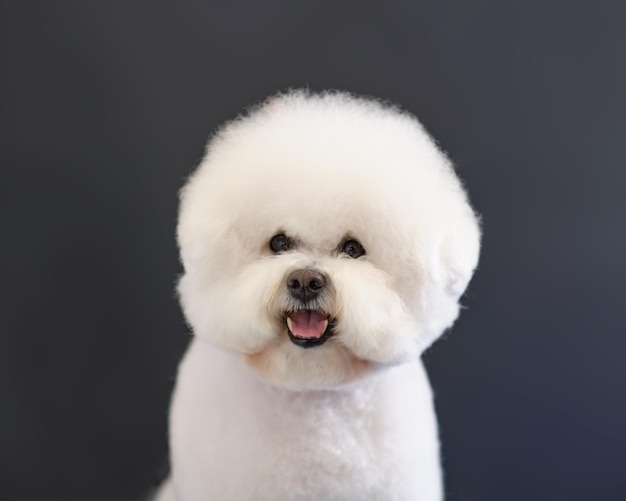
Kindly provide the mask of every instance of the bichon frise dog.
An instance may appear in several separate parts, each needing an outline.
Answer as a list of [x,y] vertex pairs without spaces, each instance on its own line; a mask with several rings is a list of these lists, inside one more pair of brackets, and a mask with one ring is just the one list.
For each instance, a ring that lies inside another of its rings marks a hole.
[[457,319],[460,298],[478,262],[480,234],[478,220],[449,161],[413,116],[376,101],[338,92],[320,94],[298,91],[279,95],[222,128],[210,142],[204,159],[182,191],[178,237],[184,272],[178,287],[183,310],[195,336],[180,366],[171,409],[171,475],[157,495],[158,501],[441,500],[443,495],[437,427],[430,387],[419,355]]

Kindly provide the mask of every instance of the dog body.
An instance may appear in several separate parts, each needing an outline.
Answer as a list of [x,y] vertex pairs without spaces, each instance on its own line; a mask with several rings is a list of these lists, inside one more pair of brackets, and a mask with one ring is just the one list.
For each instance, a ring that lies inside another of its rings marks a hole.
[[429,386],[420,361],[401,365],[334,390],[295,391],[270,385],[261,380],[237,357],[196,340],[181,365],[171,418],[172,474],[176,482],[177,500],[346,500],[442,499],[437,433]]
[[295,92],[277,97],[223,128],[210,142],[205,159],[182,191],[178,237],[184,270],[178,289],[185,315],[196,336],[181,365],[172,404],[170,431],[172,474],[157,496],[158,501],[255,500],[442,500],[442,488],[436,420],[428,381],[418,356],[457,318],[460,298],[477,264],[480,234],[477,219],[449,162],[414,118],[389,106],[337,92],[318,95]]

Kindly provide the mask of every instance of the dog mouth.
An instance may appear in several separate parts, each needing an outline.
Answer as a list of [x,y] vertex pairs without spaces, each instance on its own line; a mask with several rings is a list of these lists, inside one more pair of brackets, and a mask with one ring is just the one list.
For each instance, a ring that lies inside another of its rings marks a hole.
[[320,346],[326,342],[333,334],[333,330],[334,320],[330,320],[328,314],[321,310],[303,309],[286,313],[286,322],[289,337],[292,343],[303,348],[308,348]]

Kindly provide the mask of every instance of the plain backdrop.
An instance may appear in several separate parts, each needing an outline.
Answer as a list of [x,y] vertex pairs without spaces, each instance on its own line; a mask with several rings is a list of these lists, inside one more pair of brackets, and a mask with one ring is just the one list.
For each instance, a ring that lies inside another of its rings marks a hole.
[[454,329],[425,354],[440,420],[448,501],[626,500],[626,264],[626,6],[623,2],[541,1],[235,1],[13,2],[0,5],[0,169],[0,500],[137,501],[167,468],[166,424],[168,403],[177,363],[190,337],[173,293],[179,266],[174,235],[179,187],[201,158],[207,137],[225,120],[272,93],[289,87],[336,88],[388,99],[415,113],[453,159],[485,224],[481,265],[463,302],[467,307]]

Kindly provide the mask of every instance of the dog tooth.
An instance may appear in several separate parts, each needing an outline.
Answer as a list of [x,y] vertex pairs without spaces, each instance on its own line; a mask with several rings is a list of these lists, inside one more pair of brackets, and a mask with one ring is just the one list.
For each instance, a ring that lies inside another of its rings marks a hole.
[[289,317],[288,316],[286,320],[289,331],[293,332],[292,325],[292,319]]

